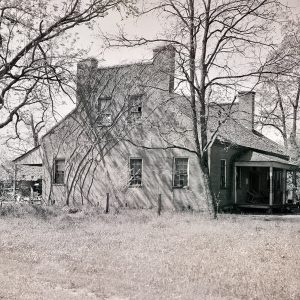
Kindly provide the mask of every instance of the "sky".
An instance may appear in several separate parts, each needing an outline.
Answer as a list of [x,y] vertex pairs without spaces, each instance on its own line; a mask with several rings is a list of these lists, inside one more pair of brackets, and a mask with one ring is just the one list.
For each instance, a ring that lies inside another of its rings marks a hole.
[[[118,23],[120,23],[120,18],[117,12],[99,21],[98,29],[96,26],[94,33],[85,28],[80,29],[81,41],[80,41],[82,45],[90,45],[91,47],[90,55],[99,59],[101,65],[111,65],[127,63],[145,59],[151,59],[152,53],[151,46],[135,48],[128,51],[128,49],[103,49],[103,43],[98,32],[101,31],[114,34],[118,32]],[[139,36],[152,36],[161,31],[164,25],[162,20],[160,20],[153,15],[147,15],[138,20],[130,18],[129,20],[123,19],[122,23],[124,24],[126,32],[130,34],[135,34]],[[300,0],[281,0],[282,4],[289,6],[294,14],[300,14]]]
[[[144,47],[125,49],[120,48],[116,49],[103,49],[102,41],[97,32],[89,32],[81,36],[85,36],[84,44],[87,44],[88,40],[92,41],[90,55],[97,58],[100,66],[104,66],[128,63],[130,63],[145,59],[152,59],[152,50],[151,45],[147,47]],[[135,34],[139,36],[149,36],[154,35],[162,30],[164,24],[160,22],[161,21],[152,15],[148,15],[138,20],[124,20],[123,23],[125,27],[125,31],[130,34]],[[113,14],[99,22],[99,29],[104,32],[114,33],[118,33],[118,28],[116,25],[116,21],[121,21],[117,14]],[[281,0],[281,3],[290,7],[293,14],[300,14],[300,0]],[[267,129],[263,132],[270,138],[280,143],[282,142],[280,137],[277,132],[271,131]],[[280,34],[279,23],[278,25],[278,35]],[[280,41],[280,36],[278,36],[278,37]]]
[[[119,12],[114,12],[99,21],[92,31],[86,27],[81,27],[75,28],[79,35],[78,47],[89,50],[88,56],[97,58],[99,62],[99,66],[104,66],[129,63],[152,58],[152,46],[126,49],[122,48],[104,49],[103,42],[100,32],[103,32],[107,34],[116,34],[118,31],[118,27],[120,24],[124,24],[126,32],[140,36],[152,36],[161,31],[162,31],[164,20],[161,20],[151,15],[144,16],[138,20],[131,18],[126,18],[126,16],[120,16]],[[292,12],[300,15],[300,0],[281,0],[282,3],[291,7],[292,7]],[[74,108],[74,104],[67,102],[61,106],[57,109],[62,117]],[[138,0],[139,5],[143,0]],[[276,139],[276,135],[271,136]],[[58,0],[50,0],[54,2]],[[145,0],[148,4],[148,0]]]

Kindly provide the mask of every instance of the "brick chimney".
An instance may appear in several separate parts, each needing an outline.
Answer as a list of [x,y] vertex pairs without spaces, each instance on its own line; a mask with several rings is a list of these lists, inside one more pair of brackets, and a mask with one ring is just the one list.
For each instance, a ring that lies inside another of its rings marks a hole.
[[159,76],[161,80],[159,82],[164,84],[164,88],[168,90],[171,94],[174,90],[174,84],[175,62],[175,58],[176,50],[174,46],[170,44],[165,45],[157,47],[158,48],[153,49],[153,62],[156,69],[161,75]]
[[252,130],[254,129],[254,123],[255,103],[255,92],[251,91],[240,91],[242,92],[238,92],[238,117],[240,124],[249,129]]
[[98,67],[98,63],[97,59],[93,58],[90,58],[82,60],[77,64],[77,104],[91,96],[91,94],[96,77],[97,67]]

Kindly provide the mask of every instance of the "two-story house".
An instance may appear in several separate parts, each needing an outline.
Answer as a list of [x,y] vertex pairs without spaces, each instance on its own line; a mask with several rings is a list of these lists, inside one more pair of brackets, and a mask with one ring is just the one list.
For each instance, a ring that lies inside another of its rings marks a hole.
[[[81,204],[104,205],[107,193],[111,194],[111,200],[114,205],[121,206],[150,208],[157,205],[158,194],[162,194],[162,203],[165,208],[175,209],[190,208],[196,210],[206,210],[207,206],[201,173],[193,147],[192,126],[189,107],[189,98],[174,93],[175,50],[171,45],[154,49],[152,61],[103,68],[99,67],[96,59],[88,59],[78,63],[77,80],[77,104],[74,110],[42,137],[41,142],[44,172],[43,185],[43,196],[46,201],[57,204]],[[214,138],[208,150],[209,156],[209,169],[212,188],[221,205],[237,204],[242,205],[259,205],[265,207],[282,206],[286,201],[286,173],[295,167],[280,146],[254,130],[254,92],[240,92],[236,104],[209,104],[209,123],[210,137]]]

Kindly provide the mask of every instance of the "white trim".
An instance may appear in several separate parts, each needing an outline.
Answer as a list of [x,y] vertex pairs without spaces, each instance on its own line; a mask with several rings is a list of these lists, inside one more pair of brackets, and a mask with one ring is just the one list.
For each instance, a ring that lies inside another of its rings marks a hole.
[[282,184],[283,196],[282,203],[285,204],[286,202],[286,193],[287,181],[286,183],[287,179],[287,171],[285,170],[283,170],[282,177],[282,182],[283,180]]
[[269,190],[270,188],[269,197],[269,204],[270,206],[273,205],[273,196],[274,198],[273,191],[273,168],[274,167],[270,166],[269,172],[270,185]]
[[246,167],[269,167],[267,168],[271,167],[269,166],[281,169],[291,170],[291,169],[295,168],[295,165],[291,164],[287,161],[287,163],[286,164],[279,162],[264,161],[258,162],[254,162],[249,161],[251,162],[235,162],[236,167],[237,166]]

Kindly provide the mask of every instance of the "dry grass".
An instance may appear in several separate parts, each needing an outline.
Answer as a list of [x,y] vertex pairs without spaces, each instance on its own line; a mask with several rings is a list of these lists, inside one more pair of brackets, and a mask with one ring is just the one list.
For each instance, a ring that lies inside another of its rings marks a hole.
[[122,211],[118,214],[105,215],[99,213],[80,212],[74,215],[47,209],[43,214],[34,209],[21,208],[22,213],[16,214],[6,213],[0,217],[0,299],[170,299],[300,299],[300,216],[256,216],[245,216],[223,215],[218,221],[210,220],[198,214],[165,213],[159,218],[151,211]]

